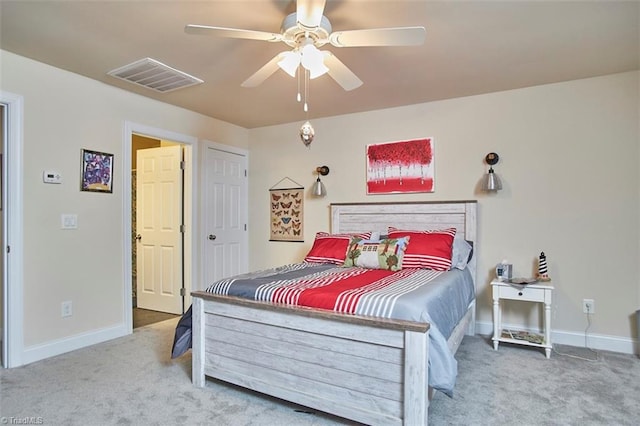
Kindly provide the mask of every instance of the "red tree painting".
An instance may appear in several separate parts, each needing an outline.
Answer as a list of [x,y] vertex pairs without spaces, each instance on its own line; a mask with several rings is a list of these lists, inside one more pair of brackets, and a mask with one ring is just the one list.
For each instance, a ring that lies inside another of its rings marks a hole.
[[420,139],[367,145],[367,194],[424,192],[434,192],[434,179],[433,138]]

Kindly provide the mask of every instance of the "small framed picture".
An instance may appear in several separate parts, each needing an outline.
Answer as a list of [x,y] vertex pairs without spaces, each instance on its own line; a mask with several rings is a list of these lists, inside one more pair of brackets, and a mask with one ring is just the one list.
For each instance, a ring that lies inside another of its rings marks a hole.
[[113,183],[113,167],[114,155],[112,154],[84,149],[82,149],[81,164],[81,191],[99,192],[112,193]]

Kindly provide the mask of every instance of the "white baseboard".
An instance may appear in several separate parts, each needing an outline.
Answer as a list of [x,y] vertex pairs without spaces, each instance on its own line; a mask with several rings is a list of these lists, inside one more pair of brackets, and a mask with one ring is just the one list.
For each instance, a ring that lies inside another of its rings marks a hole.
[[[25,348],[22,358],[22,366],[44,359],[127,335],[131,333],[123,323],[116,326],[72,336],[38,345]],[[585,334],[581,332],[576,332],[557,330],[552,330],[552,342],[578,347],[587,347],[598,350],[604,350],[628,354],[636,354],[636,347],[640,352],[640,344],[637,340],[618,336],[588,334],[585,346]],[[475,321],[475,333],[479,335],[491,336],[493,332],[493,322]],[[505,324],[505,328],[521,329],[522,327]],[[539,333],[541,330],[527,330]]]
[[[552,344],[561,344],[579,347],[586,347],[598,350],[604,350],[628,354],[632,354],[636,353],[636,349],[640,350],[640,343],[635,339],[617,336],[594,334],[588,333],[585,343],[585,333],[559,330],[552,330],[551,335]],[[476,321],[476,334],[489,336],[493,335],[493,322],[484,322]],[[521,326],[504,324],[504,328],[522,329]],[[526,331],[540,333],[540,330],[534,330],[530,329]]]
[[22,365],[28,364],[51,357],[113,339],[124,336],[131,333],[123,323],[112,327],[105,328],[68,337],[25,348],[22,357]]

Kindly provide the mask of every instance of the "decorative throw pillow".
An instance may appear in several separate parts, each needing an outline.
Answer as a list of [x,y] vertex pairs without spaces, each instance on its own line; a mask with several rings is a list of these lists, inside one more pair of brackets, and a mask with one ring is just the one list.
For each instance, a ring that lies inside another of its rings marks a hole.
[[456,231],[456,228],[450,228],[439,230],[429,230],[425,231],[411,230],[403,230],[392,227],[388,227],[389,238],[399,238],[407,236],[411,236],[411,243],[405,253],[402,265],[403,268],[423,268],[444,271],[451,269],[452,263],[452,246]]
[[352,238],[369,239],[371,234],[370,232],[358,234],[331,234],[324,232],[317,232],[313,246],[304,259],[305,262],[316,263],[328,263],[341,265],[345,260],[347,249]]
[[377,241],[352,239],[347,252],[344,264],[345,267],[355,266],[372,269],[383,269],[393,271],[399,271],[402,267],[404,254],[409,244],[409,236],[401,238],[395,239],[375,240]]

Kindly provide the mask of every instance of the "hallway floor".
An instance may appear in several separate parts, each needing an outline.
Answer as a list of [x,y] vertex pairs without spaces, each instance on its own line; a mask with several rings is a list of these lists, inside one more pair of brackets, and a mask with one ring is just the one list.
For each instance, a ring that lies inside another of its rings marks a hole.
[[133,329],[162,321],[178,317],[179,315],[138,308],[133,308]]

